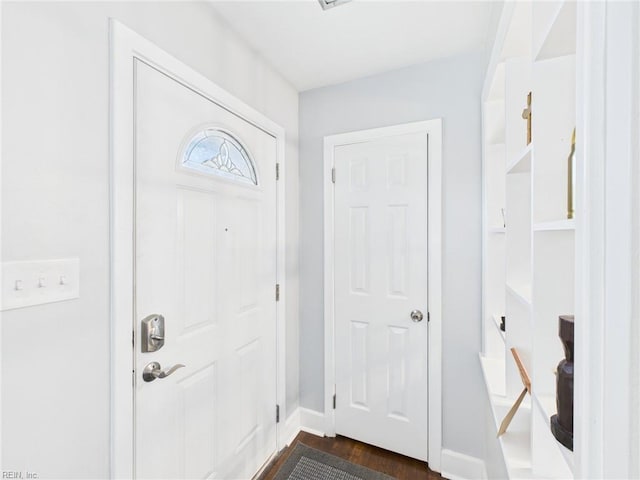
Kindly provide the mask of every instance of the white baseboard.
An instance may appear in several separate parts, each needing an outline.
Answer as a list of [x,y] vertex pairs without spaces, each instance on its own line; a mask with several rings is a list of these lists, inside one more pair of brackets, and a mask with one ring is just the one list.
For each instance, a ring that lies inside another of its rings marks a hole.
[[291,444],[300,431],[300,408],[296,408],[292,414],[285,420],[282,432],[280,437],[281,439],[281,449]]
[[[477,458],[450,450],[443,449],[441,453],[441,472],[443,477],[452,480],[486,480],[487,476],[484,462]],[[283,436],[286,441],[289,445],[301,430],[318,436],[325,436],[327,425],[327,421],[323,413],[301,407],[299,407],[289,416],[285,422]]]
[[441,453],[441,473],[443,477],[452,480],[486,480],[487,476],[484,462],[477,458],[449,450],[443,449]]
[[294,411],[285,421],[279,432],[279,448],[281,449],[291,444],[301,430],[319,436],[325,436],[325,421],[324,414],[311,410],[299,407],[294,410]]
[[323,413],[300,407],[299,409],[300,417],[300,430],[319,436],[325,436],[326,421]]

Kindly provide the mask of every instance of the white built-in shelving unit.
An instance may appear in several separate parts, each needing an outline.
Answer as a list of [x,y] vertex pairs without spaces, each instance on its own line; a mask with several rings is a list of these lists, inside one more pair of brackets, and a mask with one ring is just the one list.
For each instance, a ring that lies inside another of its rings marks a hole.
[[[571,137],[576,121],[576,3],[567,1],[555,2],[507,2],[504,8],[483,93],[484,270],[483,275],[483,348],[480,359],[496,430],[523,387],[510,348],[517,348],[532,379],[532,392],[516,415],[507,433],[497,439],[509,478],[573,478],[573,453],[556,441],[550,430],[549,419],[555,412],[555,368],[564,355],[558,335],[558,315],[574,314],[575,248],[575,220],[567,218],[567,161],[571,148]],[[527,145],[527,122],[521,116],[532,91],[532,142]],[[500,318],[506,315],[506,333],[500,330]]]

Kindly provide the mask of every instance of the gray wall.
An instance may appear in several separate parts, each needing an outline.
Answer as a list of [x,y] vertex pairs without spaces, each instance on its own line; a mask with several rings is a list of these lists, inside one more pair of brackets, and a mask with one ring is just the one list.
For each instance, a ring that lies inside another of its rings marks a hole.
[[483,459],[485,393],[477,355],[481,346],[481,125],[480,96],[485,67],[483,54],[479,53],[430,62],[338,85],[302,92],[299,102],[300,134],[300,233],[300,384],[301,406],[318,411],[323,410],[323,192],[322,188],[323,137],[332,134],[435,118],[443,118],[443,360],[443,447]]
[[80,257],[80,299],[5,312],[2,317],[2,469],[36,472],[42,478],[109,478],[110,317],[109,304],[109,62],[108,17],[118,19],[280,124],[286,130],[287,258],[287,394],[289,410],[296,408],[298,400],[298,354],[297,303],[298,93],[220,19],[211,4],[186,2],[32,3],[3,3],[2,28],[2,223],[2,261]]

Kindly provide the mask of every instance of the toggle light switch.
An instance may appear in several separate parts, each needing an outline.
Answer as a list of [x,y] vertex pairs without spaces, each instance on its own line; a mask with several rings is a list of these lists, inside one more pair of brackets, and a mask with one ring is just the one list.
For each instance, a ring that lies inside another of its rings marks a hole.
[[8,310],[61,301],[74,299],[79,297],[79,259],[75,258],[39,261],[7,262],[2,264],[2,297],[1,310]]

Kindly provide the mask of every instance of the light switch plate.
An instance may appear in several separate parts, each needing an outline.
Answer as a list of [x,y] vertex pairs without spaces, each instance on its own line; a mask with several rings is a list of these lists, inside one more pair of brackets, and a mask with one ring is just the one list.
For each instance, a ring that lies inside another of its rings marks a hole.
[[1,310],[5,311],[37,305],[74,299],[79,297],[79,258],[74,258],[37,261],[6,262],[2,264],[2,299]]

